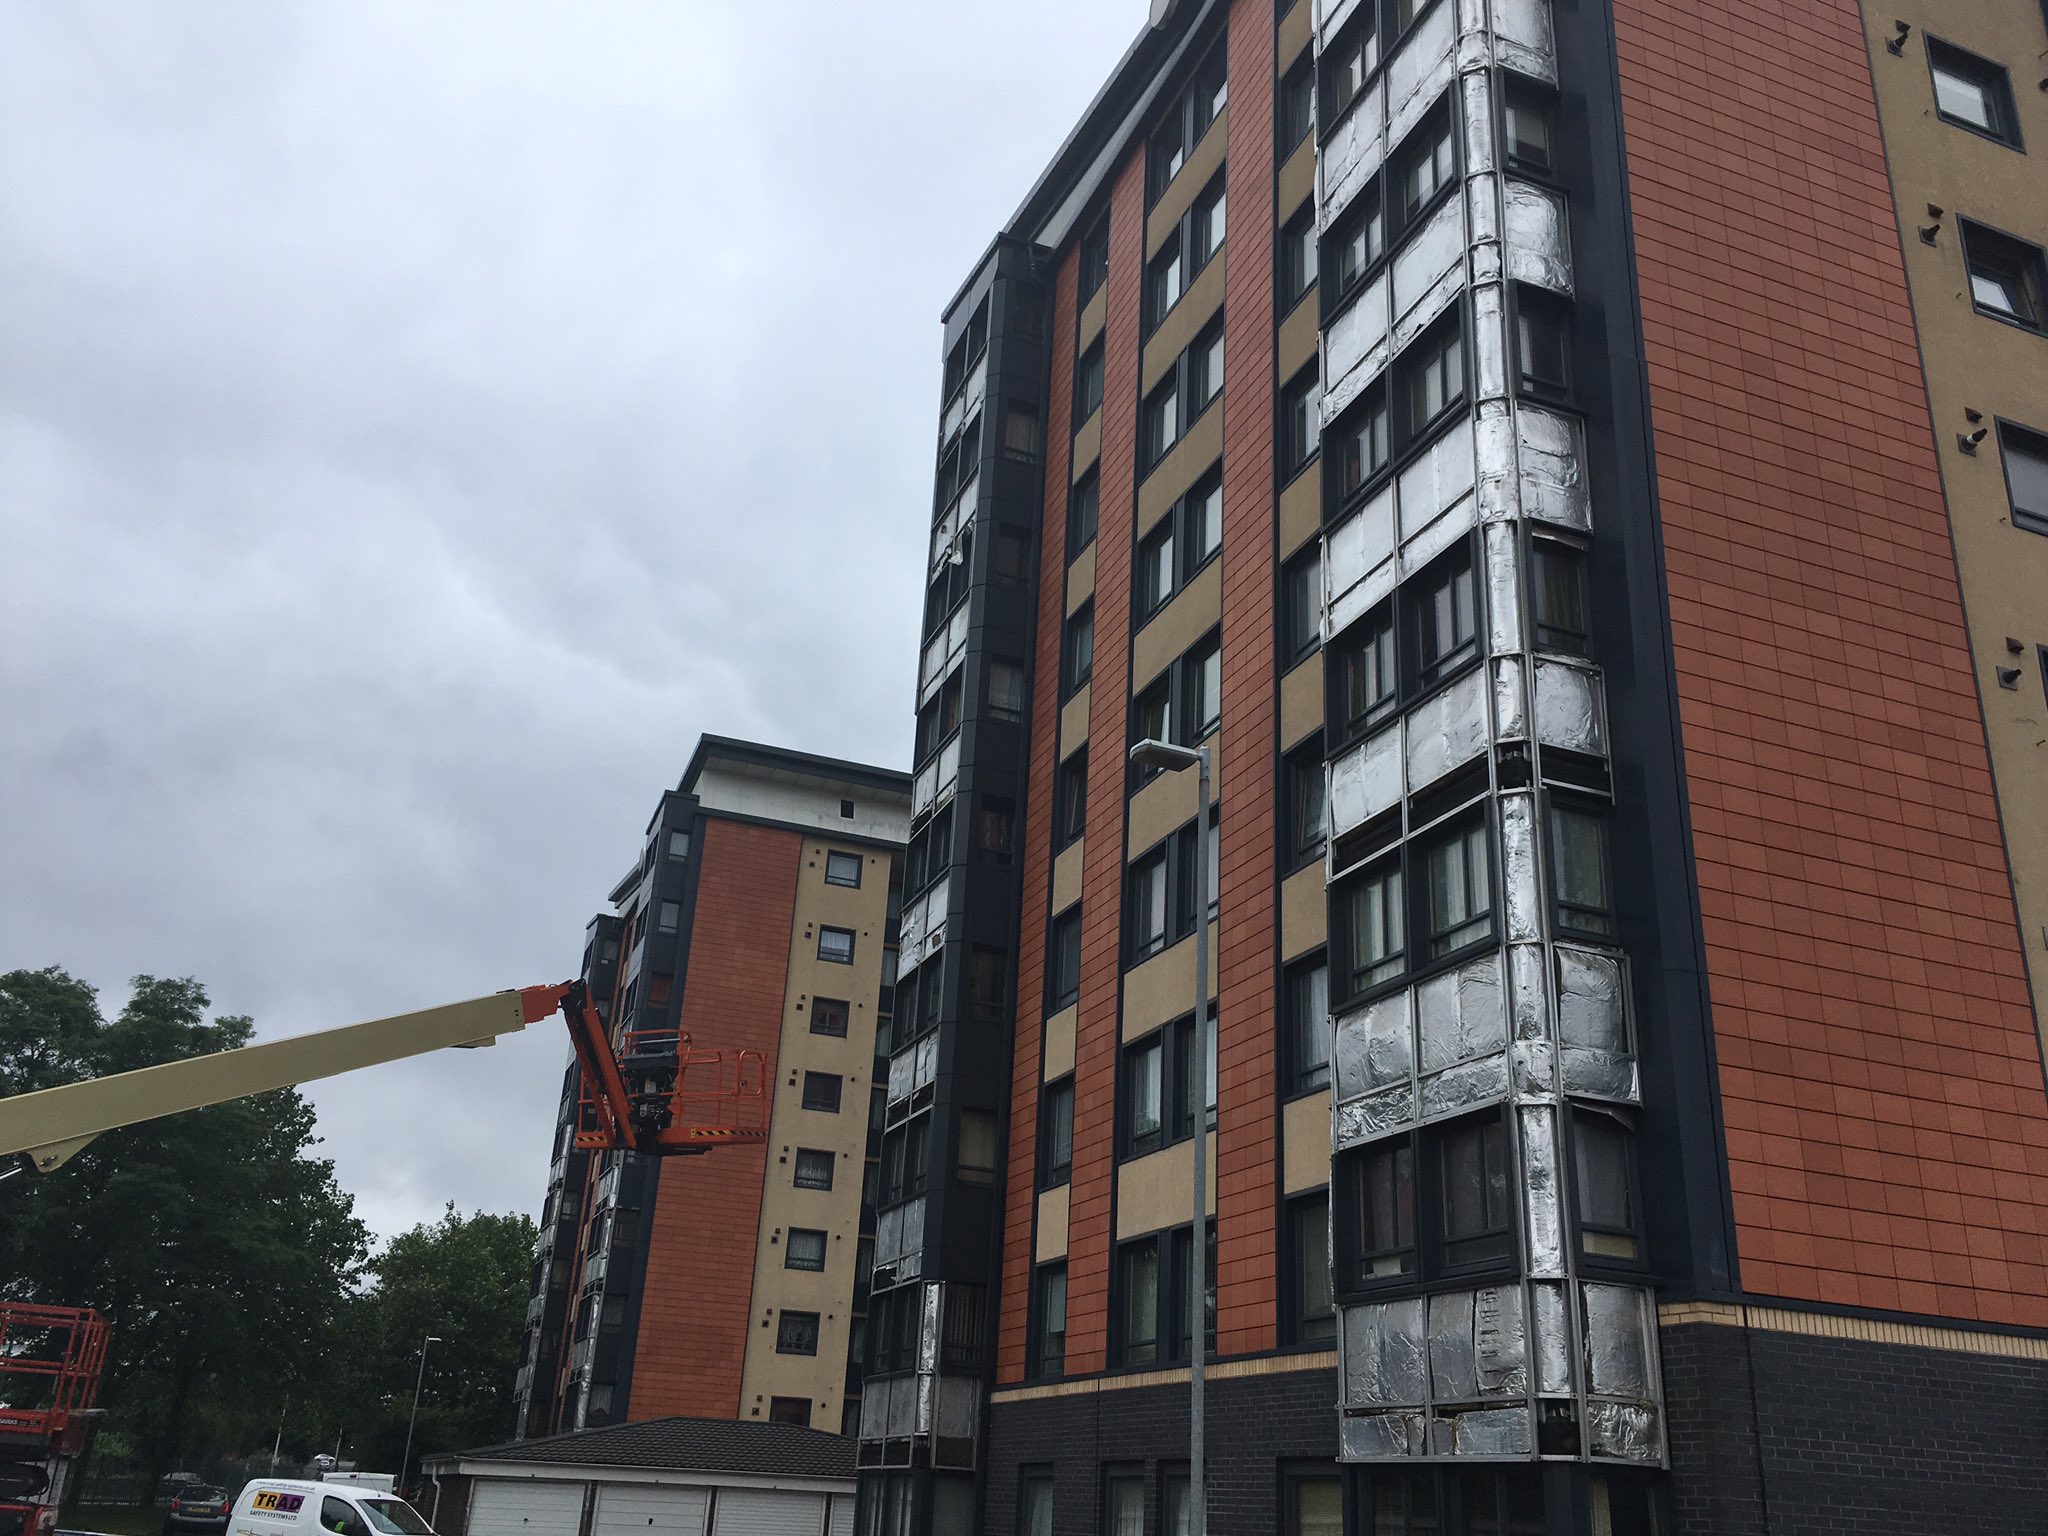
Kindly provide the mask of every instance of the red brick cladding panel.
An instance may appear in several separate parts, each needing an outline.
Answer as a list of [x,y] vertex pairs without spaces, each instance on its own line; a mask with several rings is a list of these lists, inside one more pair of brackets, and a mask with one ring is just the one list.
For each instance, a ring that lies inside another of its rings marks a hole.
[[[753,1277],[767,1154],[766,1147],[730,1147],[698,1157],[669,1159],[662,1167],[652,1221],[646,1283],[641,1305],[628,1416],[635,1421],[670,1415],[730,1418],[742,1415],[741,1384],[751,1317]],[[802,841],[793,831],[711,819],[696,851],[700,864],[680,1027],[701,1042],[763,1051],[771,1090],[777,1092],[777,1057]],[[866,1115],[865,1094],[850,1094],[841,1112]]]
[[1671,0],[1615,0],[1615,17],[1681,714],[1743,1281],[1751,1293],[2048,1327],[2048,1105],[2016,928],[1859,12],[1852,0],[1738,0],[1709,8]]

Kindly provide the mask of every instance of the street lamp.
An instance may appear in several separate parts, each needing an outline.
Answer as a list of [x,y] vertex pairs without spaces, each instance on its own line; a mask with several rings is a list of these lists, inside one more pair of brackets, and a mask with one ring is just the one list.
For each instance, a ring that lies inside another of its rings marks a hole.
[[398,1487],[401,1498],[407,1485],[407,1471],[422,1388],[428,1347],[437,1342],[445,1342],[440,1337],[429,1335],[424,1338],[421,1346],[419,1367],[404,1451],[402,1455],[398,1479]]
[[1190,1536],[1206,1536],[1205,1413],[1207,1219],[1207,1076],[1209,1055],[1207,898],[1210,882],[1208,840],[1210,809],[1210,757],[1207,747],[1193,748],[1148,738],[1131,746],[1128,759],[1138,766],[1163,771],[1198,768],[1198,810],[1193,883],[1198,896],[1195,929],[1194,1060],[1201,1087],[1197,1095],[1196,1133],[1193,1138],[1192,1231],[1189,1291],[1190,1345]]

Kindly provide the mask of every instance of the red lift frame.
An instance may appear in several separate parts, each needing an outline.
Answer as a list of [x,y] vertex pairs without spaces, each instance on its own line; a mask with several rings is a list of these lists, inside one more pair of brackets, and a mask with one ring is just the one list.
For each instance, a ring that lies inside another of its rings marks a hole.
[[[0,1403],[0,1459],[31,1464],[74,1456],[83,1451],[95,1415],[97,1394],[106,1359],[110,1330],[106,1321],[93,1310],[0,1300],[0,1396],[14,1397],[23,1385],[35,1407]],[[56,1503],[40,1500],[0,1501],[0,1515],[23,1515],[27,1536],[54,1528]]]

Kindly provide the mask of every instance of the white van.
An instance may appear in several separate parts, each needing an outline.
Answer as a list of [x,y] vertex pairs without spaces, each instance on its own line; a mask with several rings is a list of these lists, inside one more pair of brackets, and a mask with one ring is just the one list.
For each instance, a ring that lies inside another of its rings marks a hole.
[[258,1479],[247,1484],[234,1504],[226,1536],[435,1536],[430,1526],[409,1504],[386,1491],[364,1486],[300,1480]]

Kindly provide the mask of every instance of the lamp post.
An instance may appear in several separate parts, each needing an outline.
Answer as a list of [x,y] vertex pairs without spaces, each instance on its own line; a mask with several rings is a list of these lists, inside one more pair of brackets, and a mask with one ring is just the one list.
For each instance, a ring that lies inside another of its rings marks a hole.
[[1193,1143],[1192,1226],[1189,1291],[1190,1347],[1190,1536],[1206,1536],[1205,1413],[1207,1217],[1207,1078],[1209,1054],[1208,988],[1208,894],[1209,880],[1210,757],[1207,747],[1193,748],[1148,738],[1131,746],[1129,757],[1134,764],[1163,771],[1198,768],[1198,810],[1194,868],[1196,898],[1195,947],[1194,1074],[1199,1074]]
[[[428,1335],[423,1340],[420,1352],[420,1360],[411,1412],[408,1423],[408,1429],[398,1477],[398,1488],[401,1498],[407,1485],[407,1472],[421,1394],[428,1347],[443,1340],[437,1336]],[[339,1450],[339,1439],[337,1445],[337,1457]]]

